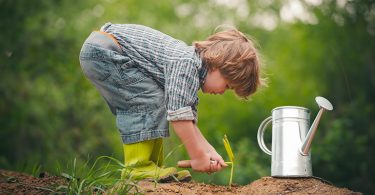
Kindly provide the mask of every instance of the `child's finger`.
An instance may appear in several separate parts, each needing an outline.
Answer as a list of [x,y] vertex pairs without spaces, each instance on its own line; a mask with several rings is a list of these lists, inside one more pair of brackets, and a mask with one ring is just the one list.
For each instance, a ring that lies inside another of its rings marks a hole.
[[223,166],[217,161],[211,161],[212,163],[210,165],[210,171],[213,172],[217,172],[222,170],[226,167],[224,166]]
[[210,164],[210,173],[215,172],[219,171],[218,170],[218,165],[216,164]]
[[226,167],[228,166],[223,159],[223,157],[222,159],[220,155],[219,158],[215,158],[215,162],[216,160],[221,166]]
[[220,165],[224,167],[227,167],[228,166],[222,158],[219,160]]
[[219,162],[216,166],[216,170],[217,172],[222,170],[226,167],[223,167]]
[[183,161],[178,161],[177,166],[181,168],[191,168],[191,161],[189,160],[181,160]]

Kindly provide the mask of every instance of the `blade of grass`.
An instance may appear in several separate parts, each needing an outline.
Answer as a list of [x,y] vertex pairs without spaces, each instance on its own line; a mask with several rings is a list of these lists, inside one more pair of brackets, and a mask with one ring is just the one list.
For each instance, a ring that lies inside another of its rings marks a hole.
[[86,180],[84,178],[80,183],[80,184],[78,188],[78,195],[81,194],[83,186]]

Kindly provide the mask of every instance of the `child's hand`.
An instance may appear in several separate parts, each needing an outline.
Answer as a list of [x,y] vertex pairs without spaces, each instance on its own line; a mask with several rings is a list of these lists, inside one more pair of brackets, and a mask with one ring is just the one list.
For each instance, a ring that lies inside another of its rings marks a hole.
[[[194,171],[211,173],[214,172],[220,171],[226,167],[229,166],[223,162],[224,165],[220,165],[222,164],[218,161],[220,160],[214,160],[212,157],[208,158],[210,155],[205,155],[205,157],[196,159],[188,160],[178,161],[178,167],[185,168],[192,168]],[[221,158],[219,154],[218,156]],[[220,158],[215,157],[218,159]]]
[[176,133],[183,143],[191,159],[190,161],[185,161],[177,163],[179,167],[191,167],[195,171],[201,172],[205,172],[209,173],[219,171],[223,169],[227,166],[221,157],[216,151],[207,141],[196,126],[192,121],[184,120],[179,121],[172,121],[172,125]]
[[199,158],[191,159],[190,162],[191,167],[194,171],[201,172],[213,172],[213,170],[211,170],[210,157],[208,155],[204,155]]
[[228,166],[223,159],[216,151],[213,147],[212,149],[214,150],[210,150],[210,156],[211,160],[215,161],[223,167],[224,167],[224,168]]

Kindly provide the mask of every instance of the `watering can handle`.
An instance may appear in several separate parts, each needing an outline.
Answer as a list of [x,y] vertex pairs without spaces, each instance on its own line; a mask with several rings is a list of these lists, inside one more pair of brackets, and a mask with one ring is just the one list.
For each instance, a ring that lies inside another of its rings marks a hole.
[[258,133],[257,136],[258,143],[260,147],[266,154],[271,155],[272,155],[272,153],[267,147],[264,142],[263,136],[264,134],[264,130],[265,132],[266,128],[268,125],[272,120],[272,116],[269,117],[264,120],[263,121],[260,125],[258,129]]

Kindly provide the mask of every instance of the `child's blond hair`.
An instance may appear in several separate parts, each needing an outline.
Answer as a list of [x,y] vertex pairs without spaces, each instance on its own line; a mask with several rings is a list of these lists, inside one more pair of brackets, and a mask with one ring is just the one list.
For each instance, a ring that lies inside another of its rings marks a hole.
[[260,78],[260,62],[259,55],[256,48],[254,47],[253,42],[242,33],[236,29],[229,30],[218,32],[212,35],[205,41],[198,41],[193,43],[200,55],[204,63],[207,67],[209,71],[216,69],[220,71],[223,76],[228,82],[229,87],[233,89],[237,95],[245,99],[256,91],[259,85],[263,84],[263,79]]

